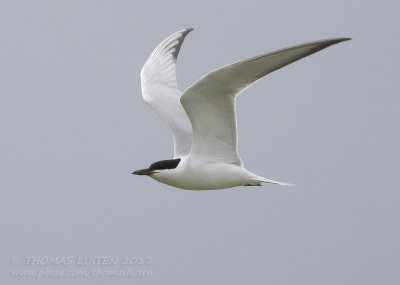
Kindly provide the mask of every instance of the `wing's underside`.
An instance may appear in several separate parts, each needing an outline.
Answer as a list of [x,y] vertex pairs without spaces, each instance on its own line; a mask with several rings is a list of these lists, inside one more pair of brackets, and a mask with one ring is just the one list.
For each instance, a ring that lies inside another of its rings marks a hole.
[[181,93],[178,87],[176,79],[176,62],[178,54],[185,37],[193,29],[184,29],[173,34],[168,37],[156,47],[143,67],[141,73],[142,94],[144,99],[163,120],[167,125],[172,133],[174,142],[174,158],[185,156],[189,153],[192,139],[192,130],[190,122],[180,102]]
[[268,53],[220,68],[207,74],[184,92],[181,98],[181,102],[190,120],[193,130],[193,139],[190,154],[191,158],[207,162],[221,162],[241,165],[241,161],[237,152],[237,139],[235,105],[235,98],[241,91],[265,75],[334,44],[347,40],[349,38],[338,38],[307,43],[283,49]]

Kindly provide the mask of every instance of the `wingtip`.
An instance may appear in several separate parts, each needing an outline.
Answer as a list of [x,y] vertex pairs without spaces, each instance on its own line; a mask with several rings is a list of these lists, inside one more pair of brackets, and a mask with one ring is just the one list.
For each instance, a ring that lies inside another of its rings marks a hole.
[[337,43],[347,41],[352,40],[352,38],[346,38],[348,37],[344,38],[336,38],[338,39],[334,40],[336,44]]
[[[322,49],[327,47],[330,46],[346,41],[352,40],[352,38],[331,38],[333,39],[329,39],[320,41],[312,42],[313,43],[321,43],[322,45],[321,44]],[[325,43],[325,47],[324,45]]]
[[183,32],[185,36],[189,33],[195,29],[193,28],[189,27],[191,28],[187,28],[183,30]]

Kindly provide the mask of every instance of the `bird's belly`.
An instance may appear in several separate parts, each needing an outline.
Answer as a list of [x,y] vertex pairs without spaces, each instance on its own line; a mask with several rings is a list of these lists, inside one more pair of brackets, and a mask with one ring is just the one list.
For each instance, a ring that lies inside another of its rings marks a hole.
[[224,164],[206,164],[208,165],[193,167],[188,167],[184,169],[173,170],[171,171],[152,175],[152,177],[158,181],[171,186],[184,189],[193,190],[211,190],[228,188],[245,185],[247,182],[248,175],[246,170],[236,165]]

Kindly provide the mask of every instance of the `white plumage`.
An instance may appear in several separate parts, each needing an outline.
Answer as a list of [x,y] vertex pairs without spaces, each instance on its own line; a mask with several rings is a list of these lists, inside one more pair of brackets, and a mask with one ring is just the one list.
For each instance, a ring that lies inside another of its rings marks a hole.
[[180,103],[181,93],[178,87],[176,79],[176,60],[181,46],[185,37],[192,29],[187,29],[175,33],[166,38],[152,53],[143,67],[141,73],[142,94],[145,101],[158,113],[168,126],[172,133],[174,141],[174,157],[181,157],[187,155],[190,150],[192,138],[192,127],[185,111]]
[[148,175],[161,182],[179,188],[197,190],[221,189],[245,185],[254,186],[263,183],[271,183],[285,185],[289,184],[271,180],[254,174],[244,168],[237,151],[237,136],[235,102],[236,97],[240,92],[265,75],[313,53],[332,45],[350,39],[346,38],[330,39],[307,43],[279,50],[226,66],[210,72],[190,87],[182,94],[178,87],[176,79],[176,60],[185,36],[193,29],[184,29],[171,35],[161,42],[151,54],[141,71],[141,78],[143,98],[160,116],[168,126],[172,133],[174,141],[174,160],[168,160],[155,163],[148,168],[133,172],[133,174]]

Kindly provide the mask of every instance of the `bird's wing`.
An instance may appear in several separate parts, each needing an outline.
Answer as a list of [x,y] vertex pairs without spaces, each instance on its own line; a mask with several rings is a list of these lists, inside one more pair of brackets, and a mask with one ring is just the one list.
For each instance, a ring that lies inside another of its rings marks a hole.
[[154,50],[143,67],[140,74],[141,78],[142,94],[144,99],[163,120],[168,126],[173,135],[174,145],[174,158],[181,157],[188,154],[190,150],[192,138],[192,130],[190,122],[180,102],[181,93],[177,85],[176,76],[176,60],[182,44],[186,35],[194,29],[185,29],[174,33],[161,42]]
[[243,61],[226,66],[210,72],[185,91],[181,98],[181,102],[191,122],[193,130],[193,140],[190,154],[191,158],[207,162],[221,162],[241,165],[241,161],[237,152],[237,139],[235,105],[235,98],[241,91],[253,83],[267,74],[334,44],[347,40],[349,38],[340,38],[317,41],[303,44],[260,55]]

